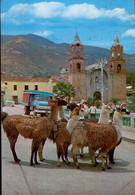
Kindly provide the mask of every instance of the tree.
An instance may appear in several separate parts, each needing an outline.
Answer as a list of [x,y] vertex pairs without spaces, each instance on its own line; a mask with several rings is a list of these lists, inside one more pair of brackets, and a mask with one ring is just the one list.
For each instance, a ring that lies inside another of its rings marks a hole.
[[93,103],[94,103],[96,99],[94,96],[94,98],[90,98],[90,96],[87,100],[88,105],[89,103],[89,108],[92,104]]
[[112,97],[111,102],[113,102],[115,106],[116,106],[116,105],[119,101],[121,99],[117,98],[113,98]]
[[135,71],[133,70],[130,70],[126,71],[126,83],[132,86],[133,89],[135,89]]
[[135,94],[133,94],[129,97],[128,102],[128,103],[127,107],[130,111],[135,112]]
[[58,82],[54,87],[53,85],[53,92],[57,98],[58,97],[59,97],[63,99],[67,97],[69,97],[69,102],[72,96],[73,97],[74,97],[76,93],[75,94],[75,90],[73,86],[69,83],[62,82]]

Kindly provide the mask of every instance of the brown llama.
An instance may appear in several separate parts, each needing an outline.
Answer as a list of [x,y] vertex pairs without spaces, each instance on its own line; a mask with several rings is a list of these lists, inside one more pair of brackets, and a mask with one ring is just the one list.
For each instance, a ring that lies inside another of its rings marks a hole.
[[[104,161],[105,159],[106,161],[107,168],[110,168],[108,160],[108,152],[115,147],[121,138],[122,136],[121,132],[122,122],[122,115],[126,113],[127,114],[129,114],[125,108],[124,109],[122,104],[115,112],[114,114],[113,121],[112,125],[107,125],[91,123],[83,122],[79,122],[76,127],[73,131],[71,136],[72,152],[73,159],[75,164],[77,168],[80,168],[78,163],[77,156],[78,150],[83,146],[87,146],[89,147],[89,151],[90,157],[92,161],[93,166],[96,166],[95,159],[95,152],[100,149],[100,153],[102,162],[102,170],[105,170]],[[78,109],[78,113],[79,111],[79,109],[77,108],[74,109]]]
[[53,100],[51,106],[51,112],[50,117],[30,117],[19,115],[9,115],[2,121],[3,125],[3,128],[7,136],[10,143],[10,146],[14,159],[15,162],[19,164],[20,160],[17,156],[15,149],[15,145],[18,138],[19,133],[20,134],[25,138],[33,139],[32,140],[30,164],[31,165],[33,165],[33,159],[34,157],[35,164],[39,164],[37,161],[37,153],[40,143],[44,140],[53,132],[53,128],[55,128],[55,124],[57,120],[58,111],[58,107],[67,104],[67,102],[63,100]]
[[[53,141],[53,143],[56,143],[57,153],[57,167],[59,167],[61,166],[60,161],[60,157],[61,157],[64,163],[65,161],[68,166],[71,163],[68,160],[68,148],[71,143],[71,136],[67,130],[66,125],[67,127],[67,123],[65,115],[63,111],[63,107],[61,106],[59,106],[59,115],[61,118],[61,120],[57,121],[57,127],[55,133],[55,137],[50,134],[51,135],[47,138]],[[45,142],[45,140],[44,139],[42,143],[41,141],[40,147],[39,145],[38,153],[40,161],[42,161],[46,159],[43,156],[43,149]],[[71,106],[73,107],[69,109],[72,110],[77,106],[77,105],[78,104],[75,104]]]

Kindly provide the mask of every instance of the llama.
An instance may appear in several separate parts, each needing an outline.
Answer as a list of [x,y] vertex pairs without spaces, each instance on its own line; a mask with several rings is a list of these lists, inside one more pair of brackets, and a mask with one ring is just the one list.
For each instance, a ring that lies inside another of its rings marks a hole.
[[[63,106],[59,106],[58,111],[58,117],[57,118],[60,123],[60,121],[63,122],[67,122],[68,120],[66,116],[64,111]],[[39,160],[42,161],[46,160],[45,159],[43,156],[43,148],[46,140],[47,139],[43,140],[40,144],[38,151]],[[51,140],[53,140],[54,143],[55,141],[56,135],[58,131],[57,126],[55,126],[54,136],[49,136]],[[57,125],[59,124],[57,123],[56,123]],[[63,157],[62,158],[63,160]]]
[[35,164],[39,164],[37,161],[37,151],[41,142],[47,138],[52,132],[55,126],[57,119],[58,111],[58,107],[64,105],[68,104],[67,103],[65,100],[61,100],[57,99],[59,100],[55,100],[50,103],[51,109],[50,117],[30,117],[19,115],[8,115],[2,122],[3,124],[3,128],[7,136],[10,143],[10,146],[13,156],[15,162],[19,164],[20,160],[17,156],[15,149],[15,145],[19,134],[20,134],[25,138],[27,138],[32,139],[31,156],[30,161],[30,165],[33,165],[33,159],[34,157]]
[[[60,156],[64,162],[68,165],[70,164],[70,163],[67,156],[68,154],[68,148],[71,143],[71,136],[67,129],[67,121],[62,121],[65,120],[65,113],[63,111],[63,107],[59,106],[59,115],[61,118],[61,120],[59,121],[57,121],[57,127],[56,136],[55,138],[50,135],[48,138],[54,142],[52,143],[56,143],[57,153],[57,167],[61,167],[60,160]],[[40,159],[44,159],[42,155],[43,148],[43,144],[40,144],[40,146],[38,152],[39,154],[40,152]],[[71,111],[76,107],[78,107],[78,105],[74,103],[73,105],[72,103],[72,109],[70,106]],[[84,110],[80,111],[80,115],[84,115],[82,111]]]
[[1,112],[1,121],[2,121],[6,118],[8,114],[5,112]]
[[110,110],[112,106],[112,103],[110,103],[106,105],[103,105],[101,110],[100,115],[98,122],[98,124],[109,124],[109,120]]
[[78,163],[77,156],[78,151],[80,147],[84,146],[88,146],[89,148],[89,152],[90,156],[93,166],[96,166],[95,159],[95,152],[100,149],[100,153],[102,162],[102,170],[105,170],[104,161],[105,159],[106,161],[107,168],[112,168],[109,166],[108,157],[108,152],[116,146],[121,137],[122,119],[123,114],[127,114],[131,113],[129,112],[121,105],[114,113],[113,121],[112,125],[106,124],[99,124],[83,122],[79,122],[76,127],[72,133],[71,137],[72,151],[71,149],[74,162],[77,168],[80,168]]
[[[57,150],[57,154],[58,158],[57,163],[57,167],[58,167],[62,166],[60,164],[60,156],[61,156],[63,161],[65,161],[68,166],[71,163],[68,160],[67,156],[68,154],[68,148],[71,143],[71,136],[69,132],[69,128],[72,131],[71,127],[69,123],[69,120],[67,124],[67,122],[58,122],[57,134],[55,142],[56,142]],[[63,108],[59,107],[59,115],[60,115],[62,120],[65,119],[65,113],[63,112]],[[80,116],[86,116],[86,112],[82,109],[80,108],[79,116],[77,120],[78,120]],[[79,106],[75,104],[73,105],[72,106],[71,110],[72,112],[73,108],[77,106],[77,107]],[[69,117],[72,117],[72,113],[71,116]],[[63,157],[64,155],[65,159]],[[69,109],[68,106],[67,108]]]
[[[112,106],[112,103],[108,103],[107,105],[103,105],[101,111],[99,119],[100,120],[92,118],[90,119],[85,119],[86,122],[87,121],[88,122],[92,122],[97,123],[98,122],[100,124],[108,124],[109,122],[109,116],[110,110]],[[83,147],[81,147],[81,151],[79,155],[83,158]],[[85,121],[81,120],[79,121]],[[71,123],[73,122],[71,121],[70,121]],[[74,122],[73,123],[74,125]]]

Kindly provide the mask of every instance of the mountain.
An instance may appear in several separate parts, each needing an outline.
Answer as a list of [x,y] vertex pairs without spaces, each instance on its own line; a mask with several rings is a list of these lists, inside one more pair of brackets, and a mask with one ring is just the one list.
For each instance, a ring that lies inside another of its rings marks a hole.
[[[20,76],[18,75],[25,76],[33,76],[33,75],[38,73],[43,74],[58,74],[59,70],[62,66],[67,65],[70,58],[70,44],[65,43],[57,44],[49,40],[39,36],[31,34],[27,34],[29,35],[21,35],[15,36],[5,35],[1,35],[1,71],[5,73],[7,75],[16,76],[14,75]],[[96,59],[100,59],[101,58],[106,57],[109,62],[110,54],[110,50],[102,48],[90,46],[85,46],[84,44],[84,57],[86,61],[86,66],[92,64],[96,62]],[[133,55],[124,54],[124,57],[127,58],[126,63],[126,69],[131,69],[135,63],[135,59]]]

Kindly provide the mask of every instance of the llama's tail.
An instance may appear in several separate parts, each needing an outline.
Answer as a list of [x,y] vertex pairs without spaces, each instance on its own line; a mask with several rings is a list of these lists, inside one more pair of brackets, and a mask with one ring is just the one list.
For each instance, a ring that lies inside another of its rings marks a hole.
[[8,115],[8,113],[4,112],[1,112],[1,120],[2,124],[4,120]]

